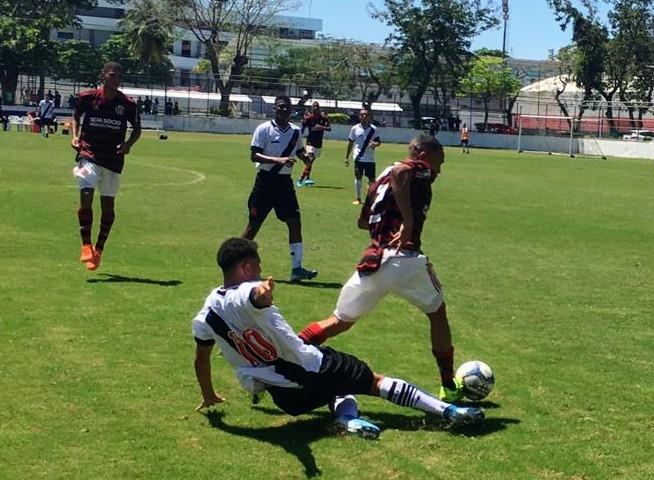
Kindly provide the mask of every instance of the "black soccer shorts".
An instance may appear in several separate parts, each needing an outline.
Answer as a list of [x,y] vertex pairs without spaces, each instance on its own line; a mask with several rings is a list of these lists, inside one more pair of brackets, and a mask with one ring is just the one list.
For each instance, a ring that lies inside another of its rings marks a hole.
[[250,223],[259,224],[263,223],[270,211],[274,209],[278,220],[285,221],[292,219],[300,218],[300,210],[292,180],[290,175],[285,175],[263,171],[259,171],[256,177],[255,183],[248,200],[249,219]]
[[369,179],[371,183],[376,179],[376,162],[368,162],[354,161],[355,176],[357,171],[362,173],[364,175]]
[[295,416],[307,413],[315,409],[329,404],[335,397],[350,394],[362,394],[369,395],[373,386],[374,374],[366,363],[351,355],[334,350],[328,347],[319,347],[323,354],[323,359],[319,373],[309,375],[303,380],[302,388],[288,388],[273,386],[266,387],[276,405],[286,413]]

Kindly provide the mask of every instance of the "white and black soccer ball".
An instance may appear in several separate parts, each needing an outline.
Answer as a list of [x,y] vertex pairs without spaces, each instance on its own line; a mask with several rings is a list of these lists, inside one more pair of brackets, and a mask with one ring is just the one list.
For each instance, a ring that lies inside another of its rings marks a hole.
[[477,360],[464,362],[455,372],[455,376],[463,386],[463,393],[466,398],[473,401],[478,401],[487,397],[493,389],[495,381],[494,373],[488,364]]

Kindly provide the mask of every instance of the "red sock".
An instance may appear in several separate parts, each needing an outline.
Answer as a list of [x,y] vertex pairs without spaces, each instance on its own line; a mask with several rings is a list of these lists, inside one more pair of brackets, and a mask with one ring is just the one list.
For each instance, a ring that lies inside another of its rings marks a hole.
[[326,332],[317,322],[313,322],[306,327],[299,333],[299,337],[303,340],[305,344],[315,345],[319,345],[325,342],[327,338]]
[[448,388],[454,388],[454,371],[453,367],[454,363],[454,348],[452,345],[448,350],[437,352],[432,349],[433,356],[435,357],[440,373],[441,381],[444,386]]

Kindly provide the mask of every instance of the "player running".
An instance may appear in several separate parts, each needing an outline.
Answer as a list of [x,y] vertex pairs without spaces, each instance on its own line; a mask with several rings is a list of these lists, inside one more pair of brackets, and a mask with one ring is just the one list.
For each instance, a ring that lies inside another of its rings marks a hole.
[[421,235],[432,196],[432,184],[440,173],[444,158],[443,147],[434,137],[422,134],[412,140],[409,146],[409,158],[386,169],[370,188],[358,221],[359,228],[368,230],[372,241],[364,252],[355,272],[341,290],[334,313],[328,319],[310,324],[299,334],[308,344],[321,344],[328,338],[345,331],[352,327],[358,318],[369,312],[388,294],[398,295],[423,311],[429,319],[432,350],[440,372],[441,382],[440,398],[449,401],[459,400],[463,397],[462,388],[454,377],[454,348],[441,285],[429,260],[421,251]]
[[302,134],[307,128],[308,132],[306,143],[306,153],[311,157],[306,163],[300,178],[296,184],[298,187],[307,186],[312,186],[316,183],[311,179],[311,175],[313,164],[320,156],[323,143],[324,131],[332,131],[328,117],[320,110],[320,106],[318,102],[313,102],[311,113],[305,116],[302,123]]
[[201,309],[192,322],[192,329],[196,344],[195,370],[202,397],[197,410],[223,402],[224,398],[215,391],[212,380],[210,356],[214,345],[218,344],[223,356],[232,366],[239,381],[245,389],[254,394],[265,391],[270,393],[275,404],[286,413],[296,416],[326,405],[331,404],[337,416],[336,422],[343,430],[367,438],[378,438],[379,427],[360,418],[354,394],[379,396],[398,405],[410,407],[440,416],[451,425],[474,425],[483,422],[484,414],[480,409],[459,407],[443,402],[403,380],[374,373],[367,364],[352,356],[329,348],[307,345],[297,336],[273,302],[274,283],[271,277],[261,282],[261,264],[256,242],[241,238],[232,238],[223,242],[217,253],[217,262],[223,273],[224,284],[211,292]]
[[285,95],[275,98],[275,119],[260,124],[255,130],[251,144],[251,161],[256,163],[257,169],[256,180],[248,200],[249,219],[242,237],[253,240],[270,212],[273,208],[278,219],[287,224],[291,259],[291,282],[314,279],[319,271],[306,269],[302,266],[303,254],[300,209],[291,177],[291,173],[297,156],[307,163],[312,158],[306,154],[300,135],[300,128],[289,122],[292,111],[290,98]]
[[356,198],[353,205],[362,205],[362,178],[364,174],[368,179],[368,186],[374,182],[376,175],[376,167],[374,154],[374,150],[381,144],[381,140],[377,132],[377,128],[371,123],[370,112],[367,108],[360,110],[359,117],[360,123],[352,127],[348,139],[348,143],[345,158],[345,167],[349,166],[351,153],[354,159],[355,191]]
[[[82,244],[80,260],[88,270],[96,270],[100,265],[105,245],[115,219],[114,200],[119,188],[120,176],[124,166],[124,158],[141,135],[140,117],[135,103],[119,91],[123,70],[119,63],[109,62],[104,65],[101,73],[102,87],[81,93],[72,117],[72,147],[78,152],[76,158],[77,164],[73,171],[78,180],[80,191],[80,206],[78,214]],[[101,196],[101,212],[100,227],[95,246],[93,246],[91,238],[93,218],[93,195],[97,187]],[[125,141],[128,122],[132,129],[129,139]]]

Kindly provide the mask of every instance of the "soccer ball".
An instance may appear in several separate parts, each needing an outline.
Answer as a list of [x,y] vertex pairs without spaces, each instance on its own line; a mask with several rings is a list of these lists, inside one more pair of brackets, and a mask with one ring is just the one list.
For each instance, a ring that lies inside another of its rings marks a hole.
[[474,401],[478,401],[487,397],[494,387],[495,377],[491,368],[484,362],[474,360],[463,363],[457,370],[455,374],[456,379],[463,385],[463,392],[465,397]]

